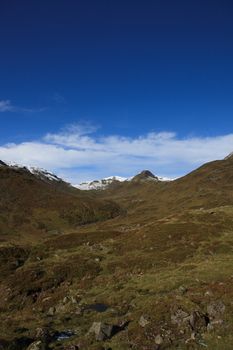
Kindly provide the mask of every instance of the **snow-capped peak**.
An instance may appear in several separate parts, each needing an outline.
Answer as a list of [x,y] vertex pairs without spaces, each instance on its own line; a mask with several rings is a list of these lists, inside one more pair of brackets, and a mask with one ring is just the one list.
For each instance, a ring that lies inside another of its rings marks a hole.
[[123,177],[117,176],[112,176],[104,178],[103,179],[86,182],[83,182],[77,185],[74,185],[74,188],[75,187],[82,190],[91,190],[104,189],[108,187],[111,184],[115,182],[123,182],[128,180],[128,179]]
[[143,174],[143,181],[171,181],[173,180],[166,177],[158,177],[154,176],[151,172],[147,171],[143,171],[143,172],[133,177],[125,178],[127,177],[113,176],[108,177],[98,180],[96,180],[87,182],[83,182],[79,184],[73,186],[81,190],[103,190],[109,187],[111,184],[119,182],[126,182],[135,181],[135,177],[136,178],[140,179],[137,181],[140,182],[141,177]]
[[18,164],[14,162],[8,162],[6,165],[13,169],[22,169],[29,172],[42,180],[46,180],[59,182],[64,181],[56,175],[51,172],[50,172],[45,169],[32,166],[23,166]]

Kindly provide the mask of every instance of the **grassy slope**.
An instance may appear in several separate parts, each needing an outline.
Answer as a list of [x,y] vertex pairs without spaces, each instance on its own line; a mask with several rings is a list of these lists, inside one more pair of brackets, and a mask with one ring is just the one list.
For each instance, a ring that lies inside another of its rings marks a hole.
[[89,194],[74,189],[65,183],[47,182],[41,180],[23,169],[13,169],[9,167],[0,167],[0,191],[1,195],[0,202],[0,227],[1,241],[11,241],[12,242],[21,240],[30,242],[36,241],[42,237],[47,237],[49,233],[53,234],[57,232],[76,227],[80,225],[100,220],[107,219],[119,214],[120,210],[119,207],[110,201],[102,201],[94,198]]
[[[20,247],[4,245],[0,251],[1,266],[0,307],[4,321],[1,326],[1,337],[5,339],[19,338],[23,335],[32,337],[37,327],[47,326],[51,329],[60,330],[73,329],[78,335],[62,343],[56,342],[50,347],[63,349],[65,343],[81,343],[81,349],[97,349],[97,343],[92,336],[87,334],[92,322],[102,320],[116,325],[129,320],[128,328],[102,344],[106,348],[110,347],[114,350],[135,349],[156,349],[156,337],[159,333],[164,340],[159,349],[201,349],[205,347],[212,349],[232,349],[233,307],[232,303],[233,291],[232,282],[233,260],[233,160],[228,160],[209,163],[185,177],[172,183],[122,184],[115,188],[93,194],[93,197],[103,197],[107,200],[113,199],[126,209],[128,213],[107,221],[94,223],[74,229],[53,237],[46,236],[40,243]],[[177,316],[180,310],[189,314],[200,312],[193,329]],[[85,306],[96,302],[109,304],[110,308],[106,312],[85,311]],[[149,318],[149,322],[143,329],[138,322],[142,315]],[[210,327],[203,326],[203,319],[206,314],[213,319]],[[210,311],[211,304],[220,310],[213,316]],[[48,310],[52,307],[56,308],[54,315],[48,316]]]

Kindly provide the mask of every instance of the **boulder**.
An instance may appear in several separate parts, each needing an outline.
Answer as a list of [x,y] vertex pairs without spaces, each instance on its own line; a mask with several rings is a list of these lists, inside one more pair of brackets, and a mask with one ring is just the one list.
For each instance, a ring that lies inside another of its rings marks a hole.
[[93,322],[93,323],[89,331],[89,333],[94,333],[95,335],[96,340],[101,341],[109,339],[112,337],[113,333],[114,326],[103,322]]

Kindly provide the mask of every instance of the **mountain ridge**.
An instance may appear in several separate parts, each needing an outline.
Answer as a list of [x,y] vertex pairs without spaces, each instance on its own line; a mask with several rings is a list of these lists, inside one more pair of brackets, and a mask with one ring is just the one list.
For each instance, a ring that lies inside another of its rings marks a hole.
[[166,177],[160,177],[156,176],[151,172],[148,170],[144,170],[134,176],[127,178],[126,177],[114,176],[107,177],[99,180],[95,180],[87,182],[83,182],[79,184],[73,186],[81,190],[104,190],[113,185],[119,183],[131,182],[156,181],[170,181],[174,180]]

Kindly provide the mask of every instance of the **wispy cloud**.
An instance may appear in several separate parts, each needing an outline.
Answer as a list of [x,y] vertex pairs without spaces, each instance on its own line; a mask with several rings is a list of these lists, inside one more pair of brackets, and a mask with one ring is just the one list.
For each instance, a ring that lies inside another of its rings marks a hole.
[[13,143],[0,146],[0,159],[7,161],[14,161],[22,164],[43,167],[56,172],[64,177],[73,183],[89,179],[90,180],[96,178],[113,175],[130,176],[143,169],[149,169],[158,175],[172,177],[180,176],[184,174],[205,162],[224,157],[233,150],[233,134],[222,135],[210,137],[192,137],[180,138],[173,132],[150,132],[144,135],[139,135],[136,137],[130,137],[118,135],[97,136],[96,132],[97,128],[89,123],[84,124],[74,124],[69,126],[57,133],[48,133],[39,140],[33,141],[28,141],[17,144]]
[[45,111],[47,108],[48,107],[36,108],[27,108],[14,105],[12,103],[10,100],[0,100],[0,113],[3,112],[24,112],[28,113],[41,112]]
[[10,100],[0,100],[0,112],[6,112],[13,111],[14,107],[11,103]]

